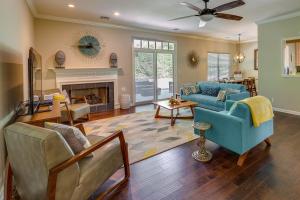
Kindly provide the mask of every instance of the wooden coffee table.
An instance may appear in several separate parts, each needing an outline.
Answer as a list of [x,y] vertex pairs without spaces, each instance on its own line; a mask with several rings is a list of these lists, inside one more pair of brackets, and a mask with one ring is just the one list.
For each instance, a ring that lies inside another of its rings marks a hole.
[[[153,102],[153,104],[157,105],[157,109],[156,111],[155,118],[162,118],[171,119],[171,126],[174,126],[176,119],[193,119],[194,117],[194,110],[193,108],[198,105],[198,103],[190,101],[183,101],[178,105],[171,105],[169,104],[169,100],[165,100],[163,101]],[[181,108],[190,108],[192,113],[192,116],[179,116],[179,109]],[[170,116],[164,116],[159,114],[160,110],[161,106],[162,107],[171,111],[171,112]],[[174,112],[175,108],[177,111],[177,113],[174,117]]]

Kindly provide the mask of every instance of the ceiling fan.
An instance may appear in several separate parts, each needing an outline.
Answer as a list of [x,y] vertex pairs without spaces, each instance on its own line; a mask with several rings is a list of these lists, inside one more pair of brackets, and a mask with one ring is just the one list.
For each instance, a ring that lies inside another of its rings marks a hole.
[[181,17],[169,20],[170,21],[178,20],[198,16],[200,19],[199,27],[203,27],[205,26],[207,22],[211,21],[214,17],[220,18],[228,20],[234,20],[239,21],[244,18],[243,17],[235,15],[223,13],[220,13],[220,12],[239,7],[245,4],[246,3],[242,0],[238,0],[228,3],[219,6],[212,9],[208,8],[208,6],[209,0],[203,0],[205,4],[205,8],[203,9],[200,8],[190,3],[186,2],[181,2],[180,4],[189,8],[195,11],[197,11],[197,14],[188,16]]

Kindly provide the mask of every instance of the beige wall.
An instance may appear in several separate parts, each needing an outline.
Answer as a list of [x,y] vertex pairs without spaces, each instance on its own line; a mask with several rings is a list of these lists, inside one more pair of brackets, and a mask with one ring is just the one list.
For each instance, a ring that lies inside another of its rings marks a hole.
[[239,67],[242,72],[244,77],[254,77],[258,78],[258,70],[254,70],[254,50],[258,48],[258,43],[256,42],[248,42],[250,43],[245,43],[241,44],[241,53],[242,51],[245,55],[245,61],[239,65]]
[[300,29],[299,25],[300,21],[300,17],[296,17],[289,19],[267,23],[258,25],[258,32],[259,64],[259,87],[260,93],[274,100],[273,103],[274,107],[290,111],[300,112],[300,95],[299,91],[300,81],[299,77],[290,78],[292,77],[287,78],[282,76],[282,48],[281,43],[284,38],[288,38],[293,37],[300,36]]
[[[107,28],[71,23],[60,22],[40,19],[35,19],[35,38],[36,48],[42,55],[44,68],[52,68],[55,66],[54,59],[54,54],[59,50],[63,50],[66,55],[66,68],[100,67],[109,67],[109,57],[110,53],[115,52],[118,54],[119,61],[117,62],[123,71],[119,78],[119,85],[126,88],[127,93],[132,94],[132,73],[132,37],[140,37],[156,39],[176,41],[178,48],[177,53],[178,83],[195,82],[201,80],[206,80],[207,72],[207,52],[223,52],[235,54],[236,45],[228,42],[216,42],[207,40],[193,39],[162,34],[128,30]],[[101,55],[94,59],[89,59],[82,56],[74,46],[81,36],[87,33],[93,34],[103,41],[105,46]],[[187,55],[192,49],[199,53],[201,59],[200,64],[197,68],[192,68],[188,66]],[[51,71],[44,69],[44,88],[51,88],[55,87],[55,74]],[[119,86],[120,94],[122,93],[121,88]]]
[[[27,56],[29,48],[33,43],[33,19],[25,1],[26,0],[1,0],[0,13],[0,25],[1,29],[0,38],[0,108],[0,190],[0,199],[3,199],[3,175],[5,163],[5,151],[3,135],[3,127],[10,121],[14,108],[23,98],[27,93],[27,84],[25,80],[23,85],[23,79],[26,80],[27,75],[26,71],[27,67]],[[23,90],[26,92],[23,95]]]

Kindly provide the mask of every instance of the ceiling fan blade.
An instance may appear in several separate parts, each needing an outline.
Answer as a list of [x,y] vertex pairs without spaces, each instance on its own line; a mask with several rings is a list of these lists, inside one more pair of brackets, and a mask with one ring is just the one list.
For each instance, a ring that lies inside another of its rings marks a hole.
[[198,7],[190,3],[186,2],[181,2],[180,4],[194,10],[198,12],[201,12],[203,10]]
[[214,10],[217,12],[220,12],[231,9],[244,5],[246,3],[242,0],[237,0],[226,4],[224,4],[213,9]]
[[191,16],[187,16],[176,18],[169,20],[167,21],[172,21],[179,20],[192,17],[196,16],[200,16],[198,15],[189,15]]
[[215,17],[229,20],[234,20],[239,21],[243,19],[243,17],[235,15],[228,14],[222,13],[215,13]]

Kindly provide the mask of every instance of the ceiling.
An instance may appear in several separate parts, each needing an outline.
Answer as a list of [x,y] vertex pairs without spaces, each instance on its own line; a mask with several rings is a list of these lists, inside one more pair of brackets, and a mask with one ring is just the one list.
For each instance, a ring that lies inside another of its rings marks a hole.
[[[107,23],[126,26],[172,32],[194,35],[198,35],[231,40],[236,39],[238,33],[242,33],[242,40],[247,41],[252,40],[256,40],[257,36],[257,27],[255,23],[256,22],[300,10],[300,5],[299,0],[244,0],[247,4],[241,7],[226,11],[226,13],[244,16],[243,20],[239,22],[219,19],[215,18],[203,28],[198,28],[199,19],[196,17],[175,21],[167,21],[170,19],[195,14],[193,10],[187,8],[179,4],[180,0],[30,0],[34,6],[38,17],[47,15],[59,17],[86,20],[94,22],[103,22],[99,16],[106,16],[111,18]],[[213,8],[219,5],[233,1],[234,0],[211,0],[208,7]],[[182,0],[203,8],[205,4],[200,0]],[[75,4],[75,8],[70,8],[66,5],[71,4]],[[121,16],[114,16],[113,12],[119,12]]]

